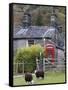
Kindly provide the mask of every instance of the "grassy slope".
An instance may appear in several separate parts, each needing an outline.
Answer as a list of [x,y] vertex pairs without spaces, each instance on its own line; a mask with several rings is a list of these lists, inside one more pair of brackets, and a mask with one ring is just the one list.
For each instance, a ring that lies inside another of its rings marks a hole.
[[[45,74],[45,78],[43,79],[38,79],[34,76],[36,75],[33,75],[33,79],[35,84],[41,84],[54,83],[60,83],[65,82],[65,73],[61,72],[48,72]],[[14,75],[14,85],[27,85],[27,84],[24,79],[24,76],[16,77]]]

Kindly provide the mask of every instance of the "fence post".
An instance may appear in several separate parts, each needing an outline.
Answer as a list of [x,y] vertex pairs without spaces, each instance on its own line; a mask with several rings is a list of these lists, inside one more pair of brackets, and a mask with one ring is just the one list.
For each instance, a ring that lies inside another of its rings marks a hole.
[[24,73],[24,60],[23,62],[23,75]]
[[45,73],[45,58],[43,58],[43,70]]
[[39,69],[39,61],[37,57],[36,58],[36,63],[37,67],[36,65],[38,71]]
[[16,69],[16,75],[18,71],[18,63],[15,63],[17,68]]

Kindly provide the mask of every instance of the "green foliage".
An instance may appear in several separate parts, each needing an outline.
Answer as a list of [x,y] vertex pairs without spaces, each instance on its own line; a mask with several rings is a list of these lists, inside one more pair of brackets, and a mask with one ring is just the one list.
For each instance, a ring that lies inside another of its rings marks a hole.
[[24,67],[25,65],[24,69],[25,67],[25,73],[27,71],[31,72],[35,69],[36,65],[36,57],[39,57],[41,51],[42,54],[43,50],[42,47],[39,45],[33,45],[29,47],[19,48],[16,50],[16,53],[14,58],[15,62],[21,63],[24,62],[25,63]]
[[[13,10],[14,8],[14,25],[19,26],[17,25],[22,25],[23,17],[25,12],[30,12],[32,17],[31,19],[32,21],[32,26],[38,26],[36,25],[40,26],[42,25],[43,26],[50,25],[50,20],[49,16],[51,16],[51,13],[52,9],[51,11],[52,6],[43,6],[31,5],[33,6],[29,5],[14,5]],[[55,7],[55,9],[58,9],[58,22],[63,26],[62,29],[63,33],[65,30],[65,25],[64,27],[65,21],[65,7],[62,7],[58,6],[60,7]],[[24,11],[24,12],[23,13],[23,11]]]
[[39,26],[42,26],[43,24],[43,18],[40,12],[40,10],[38,10],[38,13],[36,19],[36,23],[35,24]]

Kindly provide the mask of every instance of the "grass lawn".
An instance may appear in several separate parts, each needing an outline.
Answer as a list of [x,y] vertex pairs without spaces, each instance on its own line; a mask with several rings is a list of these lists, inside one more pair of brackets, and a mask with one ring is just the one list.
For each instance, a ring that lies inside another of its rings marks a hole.
[[[60,83],[65,82],[65,73],[63,72],[47,72],[45,75],[44,79],[37,79],[35,76],[34,74],[33,77],[34,84],[41,84],[54,83]],[[27,84],[24,79],[24,76],[20,75],[19,76],[15,76],[13,77],[14,81],[15,82],[13,82],[15,86],[18,85],[27,85]]]

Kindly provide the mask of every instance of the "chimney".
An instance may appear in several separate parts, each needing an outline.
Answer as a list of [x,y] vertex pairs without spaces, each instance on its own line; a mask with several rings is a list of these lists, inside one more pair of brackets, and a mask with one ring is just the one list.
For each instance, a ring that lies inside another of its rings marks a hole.
[[26,29],[30,26],[31,26],[31,14],[27,13],[24,13],[23,20],[22,24],[23,22],[23,28]]
[[62,28],[61,24],[58,23],[57,14],[58,16],[59,10],[57,7],[51,7],[51,15],[50,19],[51,25],[52,26],[56,28],[58,28],[56,29],[60,32],[58,33],[62,33]]
[[51,7],[51,14],[50,18],[51,26],[56,27],[57,25],[57,15],[56,10],[58,10],[54,7]]

